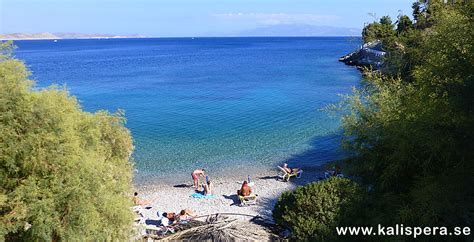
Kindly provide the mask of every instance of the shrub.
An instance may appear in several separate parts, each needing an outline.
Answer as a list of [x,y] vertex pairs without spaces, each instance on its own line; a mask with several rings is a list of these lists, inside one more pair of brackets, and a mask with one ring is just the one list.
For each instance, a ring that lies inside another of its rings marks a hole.
[[335,227],[343,221],[346,214],[350,214],[350,212],[362,199],[361,188],[354,182],[345,178],[338,178],[334,177],[320,182],[314,182],[302,187],[298,187],[296,190],[283,193],[279,199],[273,211],[273,216],[277,225],[289,228],[292,232],[292,238],[305,241],[314,240],[320,241],[329,240],[334,240],[335,232]]

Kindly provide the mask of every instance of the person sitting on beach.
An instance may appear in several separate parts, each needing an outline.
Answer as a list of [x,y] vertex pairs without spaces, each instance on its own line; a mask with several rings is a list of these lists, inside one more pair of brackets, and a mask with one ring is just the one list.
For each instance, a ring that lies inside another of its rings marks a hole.
[[297,172],[301,169],[297,168],[289,168],[287,163],[284,163],[283,167],[282,168],[288,173],[290,174],[299,173]]
[[192,174],[193,183],[193,187],[197,189],[199,185],[199,176],[205,176],[205,170],[203,169],[197,169],[193,171]]
[[207,183],[203,184],[203,194],[204,196],[211,195],[212,193],[212,183],[210,179],[206,176],[206,182]]
[[185,209],[181,210],[179,215],[177,217],[179,222],[188,221],[193,219],[196,215],[192,210],[188,209]]
[[251,195],[252,191],[247,181],[244,181],[240,190],[238,190],[238,195],[241,196],[247,196]]
[[136,192],[135,191],[134,196],[132,200],[134,205],[136,206],[140,206],[151,205],[151,202],[147,200],[143,200],[138,197],[138,193]]
[[161,225],[165,226],[169,226],[177,223],[176,217],[177,217],[175,213],[170,212],[170,213],[165,212],[165,213],[162,214],[161,223]]

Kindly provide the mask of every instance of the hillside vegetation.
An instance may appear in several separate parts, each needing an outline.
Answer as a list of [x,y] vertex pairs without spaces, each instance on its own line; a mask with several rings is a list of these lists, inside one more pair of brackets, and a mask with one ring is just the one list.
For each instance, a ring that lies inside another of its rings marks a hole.
[[348,162],[353,175],[360,178],[361,183],[371,188],[369,195],[372,204],[367,210],[371,215],[367,219],[374,223],[399,224],[423,226],[472,226],[474,219],[474,130],[474,48],[474,22],[472,16],[474,5],[472,1],[431,1],[413,3],[413,23],[405,16],[400,16],[397,22],[397,30],[388,35],[383,34],[375,37],[381,39],[390,54],[384,74],[368,72],[367,84],[348,99],[351,115],[345,116],[343,120],[346,133],[345,146],[357,155]]
[[[339,222],[338,225],[393,226],[400,224],[407,226],[445,226],[449,228],[456,226],[473,226],[474,220],[474,53],[473,45],[474,41],[473,1],[434,1],[418,1],[413,4],[413,19],[402,14],[394,24],[388,16],[364,27],[363,36],[365,41],[381,40],[388,54],[382,71],[366,71],[366,77],[361,87],[354,90],[354,95],[346,97],[343,121],[345,133],[344,147],[354,154],[346,163],[344,171],[363,188],[362,204],[354,204],[356,211],[349,220]],[[299,228],[308,224],[286,221],[280,225],[294,224],[290,228],[295,232],[302,230],[314,232],[305,238],[320,238],[328,233],[319,229],[324,221],[316,221],[313,229]],[[404,240],[410,237],[375,237],[360,238],[364,240]],[[307,208],[294,208],[283,212],[285,218],[291,218],[291,211],[300,209],[312,211]],[[461,238],[449,237],[430,237],[429,240],[455,240]],[[314,220],[314,216],[301,214],[298,221]],[[298,200],[298,196],[294,195],[297,201],[293,202],[294,206],[311,206]],[[339,240],[353,241],[356,237],[340,236]],[[321,239],[334,240],[333,233]],[[326,199],[333,199],[331,194]]]

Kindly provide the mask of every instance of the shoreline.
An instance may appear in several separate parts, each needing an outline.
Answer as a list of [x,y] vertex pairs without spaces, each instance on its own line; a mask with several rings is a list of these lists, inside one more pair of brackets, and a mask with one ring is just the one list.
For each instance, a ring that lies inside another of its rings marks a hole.
[[[197,165],[193,166],[195,169],[202,168],[206,170],[206,173],[212,181],[221,179],[224,177],[228,179],[232,178],[237,181],[243,180],[247,180],[249,175],[251,178],[254,178],[268,174],[277,172],[277,164],[255,164],[249,167],[249,164],[239,164],[233,163],[225,167],[217,166],[201,166]],[[191,173],[193,169],[190,169],[184,172],[171,172],[167,174],[146,173],[135,170],[135,175],[133,183],[135,187],[143,187],[159,185],[168,185],[177,183],[181,184],[186,183],[192,184]]]
[[194,166],[185,172],[171,172],[168,174],[159,174],[153,173],[146,174],[135,169],[134,173],[133,186],[136,187],[147,187],[159,185],[165,185],[187,183],[192,184],[191,172],[195,169],[202,168],[206,170],[206,175],[212,180],[220,180],[224,179],[229,180],[231,179],[243,182],[243,181],[248,179],[248,175],[253,180],[265,176],[273,175],[274,176],[282,172],[276,167],[287,163],[291,168],[296,167],[302,169],[306,175],[304,178],[309,175],[318,175],[326,170],[335,163],[339,163],[347,158],[347,157],[339,159],[334,159],[329,161],[319,162],[311,165],[307,164],[299,164],[288,160],[267,164],[253,164],[250,168],[248,164],[230,164],[225,167]]

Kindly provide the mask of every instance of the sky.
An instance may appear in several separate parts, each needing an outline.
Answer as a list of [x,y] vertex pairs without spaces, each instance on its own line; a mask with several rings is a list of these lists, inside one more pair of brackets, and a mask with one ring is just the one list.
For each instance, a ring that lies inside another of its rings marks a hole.
[[135,34],[147,36],[165,37],[196,36],[221,36],[234,35],[244,31],[268,26],[293,25],[312,25],[354,28],[361,29],[365,23],[374,21],[373,13],[378,18],[384,15],[390,15],[394,20],[400,12],[410,15],[412,0],[0,0],[0,34],[23,32],[31,33],[46,32],[70,32],[91,34],[96,33],[105,34],[128,35]]

